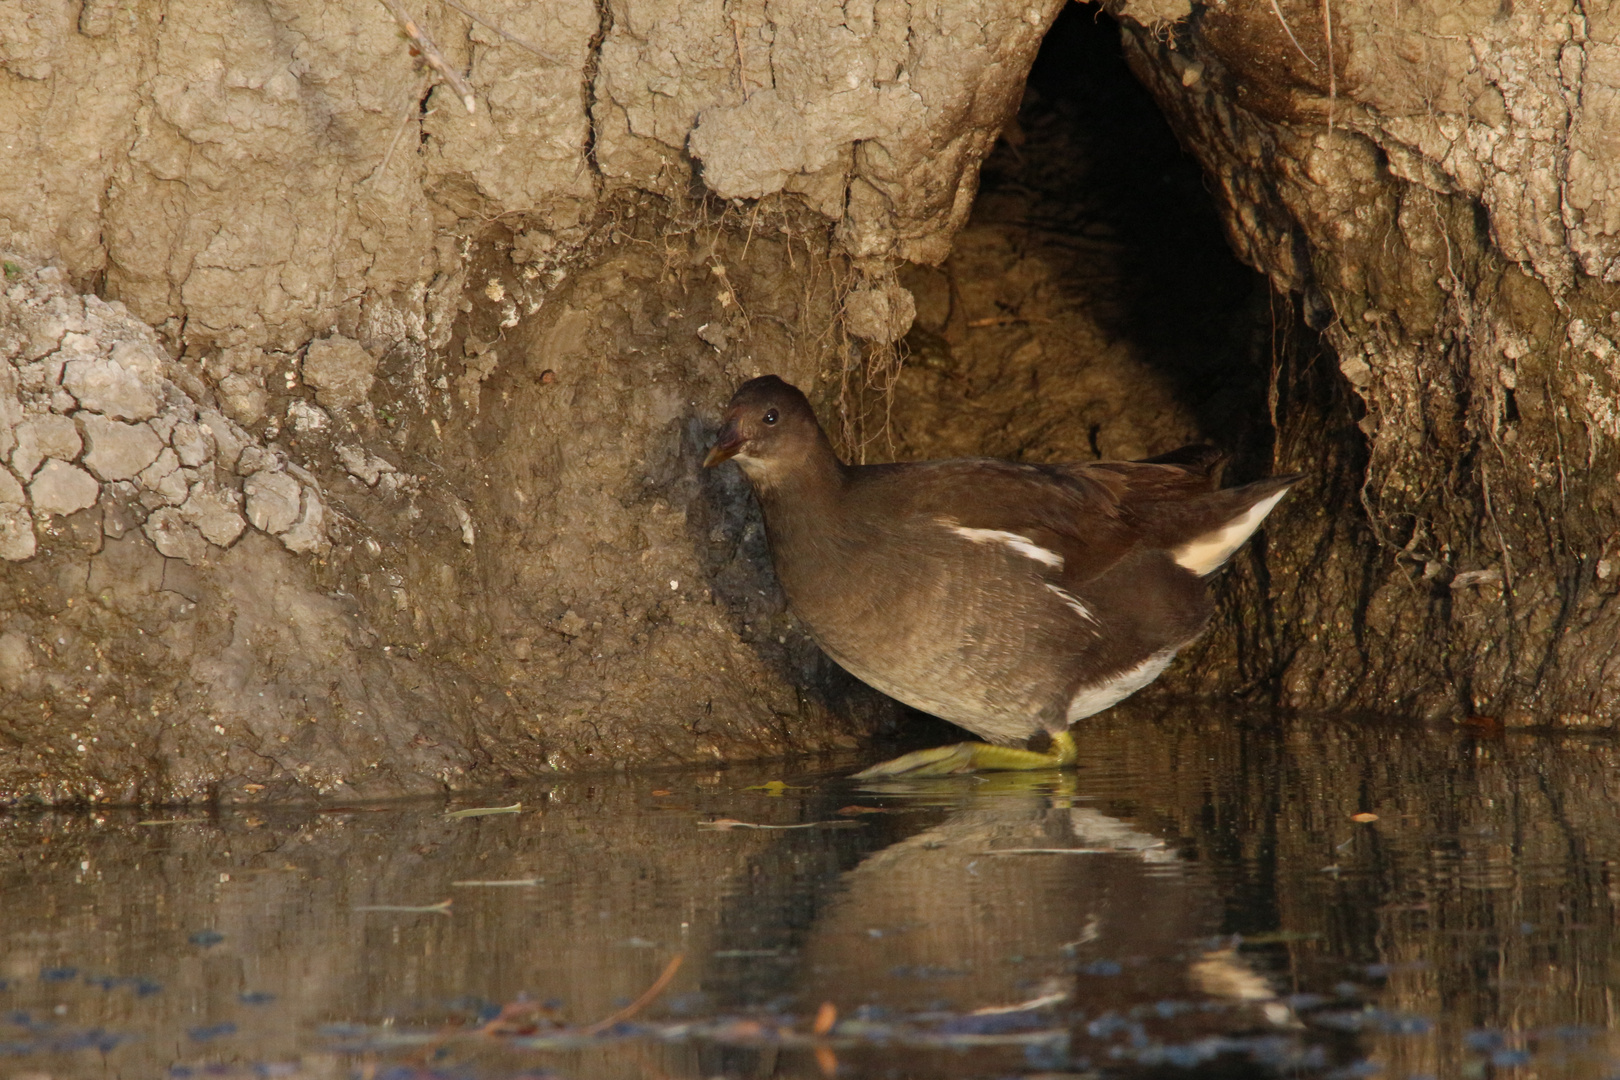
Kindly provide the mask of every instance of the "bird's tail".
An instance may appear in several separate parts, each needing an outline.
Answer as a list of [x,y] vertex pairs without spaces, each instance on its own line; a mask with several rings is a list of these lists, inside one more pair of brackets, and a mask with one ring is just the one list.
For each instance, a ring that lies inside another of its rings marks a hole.
[[1294,484],[1302,478],[1303,474],[1289,474],[1183,499],[1147,501],[1133,505],[1130,509],[1147,528],[1156,547],[1169,551],[1177,563],[1203,577],[1221,567],[1251,536]]

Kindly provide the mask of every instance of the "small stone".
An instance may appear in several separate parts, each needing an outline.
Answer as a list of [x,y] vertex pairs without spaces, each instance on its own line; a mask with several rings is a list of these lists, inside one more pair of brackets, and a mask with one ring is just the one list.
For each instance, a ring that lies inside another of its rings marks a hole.
[[11,457],[12,466],[23,478],[31,477],[45,458],[53,458],[70,462],[76,458],[83,446],[78,428],[71,418],[52,414],[34,414],[25,419],[16,427],[16,444]]
[[100,486],[94,478],[82,469],[57,459],[48,459],[34,476],[29,489],[32,504],[36,513],[41,516],[73,514],[94,505],[99,495]]
[[907,333],[915,320],[916,310],[915,299],[908,290],[897,284],[855,290],[846,295],[844,307],[845,324],[852,335],[873,342],[885,344],[897,341]]
[[179,558],[191,564],[201,562],[207,555],[208,543],[197,529],[185,520],[180,511],[173,507],[165,507],[154,511],[148,518],[142,529],[163,556],[173,558]]
[[324,409],[300,399],[294,399],[287,407],[287,417],[295,431],[301,434],[308,434],[325,430],[330,426],[331,420],[330,415]]
[[0,503],[0,558],[9,561],[22,561],[34,555],[37,545],[32,514],[25,506],[9,503]]
[[369,486],[376,486],[382,474],[396,472],[394,466],[380,457],[369,453],[359,446],[353,445],[345,445],[338,448],[338,457],[348,472]]
[[303,380],[316,388],[318,402],[329,409],[357,405],[366,400],[372,386],[377,362],[358,342],[346,337],[335,336],[310,343],[302,365]]
[[150,375],[142,370],[124,366],[115,360],[122,350],[127,353],[127,344],[114,351],[114,360],[91,358],[73,360],[65,365],[62,377],[63,385],[84,409],[114,418],[128,420],[145,420],[157,415],[159,381],[154,370]]
[[219,385],[222,405],[231,418],[242,424],[250,426],[258,423],[266,414],[270,400],[261,375],[254,373],[233,372],[224,376]]
[[300,554],[314,552],[325,546],[326,542],[324,526],[324,506],[314,488],[306,488],[304,492],[302,516],[294,527],[281,534],[281,541],[289,550]]
[[85,415],[82,420],[88,445],[83,463],[103,481],[133,479],[154,463],[164,449],[161,438],[145,423],[129,424],[101,416]]
[[731,340],[722,324],[710,322],[702,324],[696,331],[698,337],[717,350],[723,352]]
[[246,526],[239,510],[242,495],[232,490],[205,482],[193,485],[186,501],[178,508],[186,521],[195,526],[206,540],[223,548],[234,542]]
[[266,469],[250,476],[244,483],[243,490],[245,495],[248,520],[257,528],[271,534],[283,533],[293,526],[299,515],[301,490],[297,481],[283,471]]
[[182,463],[189,467],[196,467],[205,463],[213,457],[215,447],[212,432],[201,423],[183,422],[176,425],[172,433],[170,442]]

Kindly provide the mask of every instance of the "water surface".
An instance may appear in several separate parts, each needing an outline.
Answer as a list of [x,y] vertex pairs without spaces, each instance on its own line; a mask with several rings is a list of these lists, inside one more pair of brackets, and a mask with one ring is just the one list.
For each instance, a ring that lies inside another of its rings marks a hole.
[[[1620,1072],[1615,1026],[1618,753],[1613,741],[1310,720],[1280,721],[1184,711],[1118,713],[1086,727],[1075,772],[864,785],[843,779],[859,762],[794,763],[581,779],[440,802],[366,806],[0,814],[0,1077],[729,1077],[1102,1075],[1515,1076],[1608,1078]],[[457,817],[448,812],[522,804],[515,812]]]

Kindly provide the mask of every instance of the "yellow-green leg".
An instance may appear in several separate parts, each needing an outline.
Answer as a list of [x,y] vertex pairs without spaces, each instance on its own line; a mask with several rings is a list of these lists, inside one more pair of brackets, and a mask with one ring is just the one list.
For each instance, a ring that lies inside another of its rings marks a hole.
[[1069,767],[1077,762],[1078,752],[1072,733],[1067,730],[1051,736],[1051,745],[1045,753],[1016,748],[995,746],[979,742],[968,742],[918,751],[875,765],[854,775],[855,780],[891,777],[922,777],[952,775],[983,771],[1029,771]]

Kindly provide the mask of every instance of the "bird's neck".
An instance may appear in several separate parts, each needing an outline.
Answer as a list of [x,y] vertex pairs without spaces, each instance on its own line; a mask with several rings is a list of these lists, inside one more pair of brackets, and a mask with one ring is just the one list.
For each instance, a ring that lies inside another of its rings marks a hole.
[[848,479],[848,471],[823,436],[799,458],[789,461],[772,461],[766,468],[749,468],[748,475],[761,506],[774,550],[790,540],[795,543],[835,533],[842,518],[843,498]]

